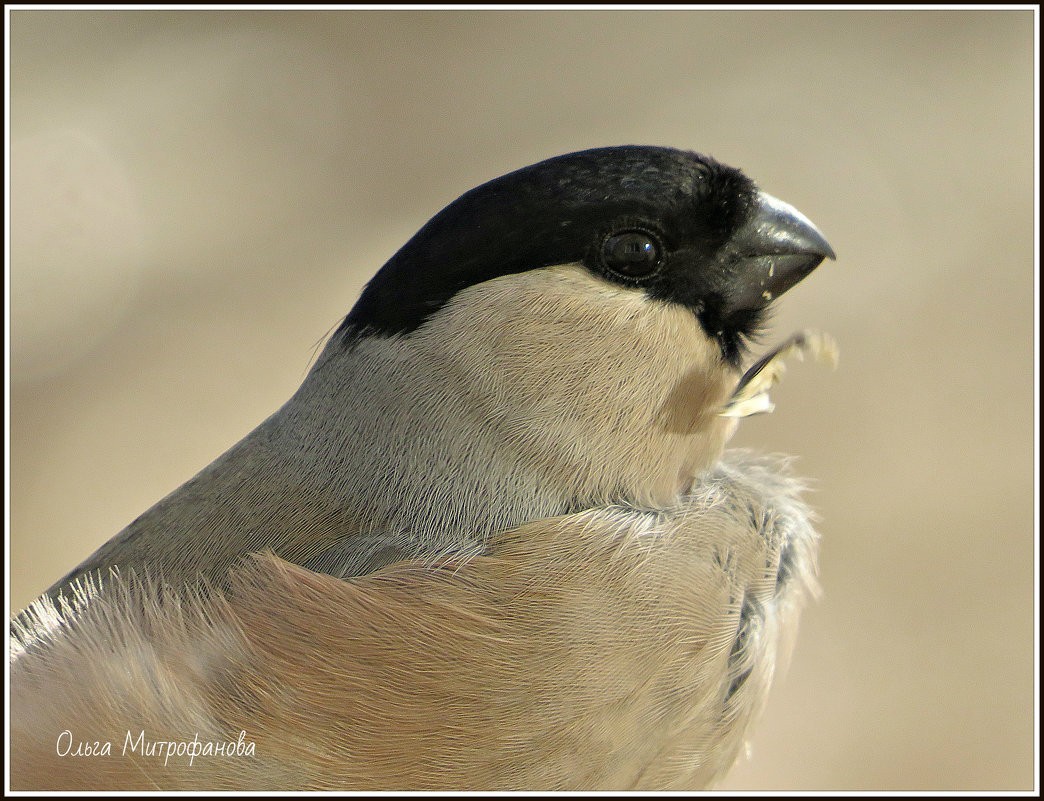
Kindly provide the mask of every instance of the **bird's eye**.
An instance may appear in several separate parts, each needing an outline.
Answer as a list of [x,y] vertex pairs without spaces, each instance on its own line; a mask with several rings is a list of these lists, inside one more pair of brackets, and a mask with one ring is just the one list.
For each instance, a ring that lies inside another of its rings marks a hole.
[[655,238],[646,232],[638,230],[630,230],[609,235],[603,242],[602,255],[605,266],[614,273],[626,278],[638,279],[646,277],[656,272],[661,263],[661,248]]

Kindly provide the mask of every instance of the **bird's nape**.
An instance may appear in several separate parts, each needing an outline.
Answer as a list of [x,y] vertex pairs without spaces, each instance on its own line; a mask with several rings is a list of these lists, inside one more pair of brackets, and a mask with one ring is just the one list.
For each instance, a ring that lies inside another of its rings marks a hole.
[[[818,229],[797,210],[763,192],[739,170],[697,153],[661,147],[621,146],[570,153],[517,170],[466,192],[427,222],[374,276],[293,397],[232,448],[129,524],[18,618],[11,665],[12,783],[18,789],[656,790],[704,788],[721,777],[735,759],[762,705],[801,608],[815,586],[816,534],[786,462],[725,449],[740,417],[772,409],[767,393],[788,355],[830,354],[830,339],[808,332],[789,338],[743,373],[744,352],[771,305],[834,253]],[[174,759],[123,749],[127,737],[175,748]],[[85,580],[97,586],[71,607],[62,603]]]

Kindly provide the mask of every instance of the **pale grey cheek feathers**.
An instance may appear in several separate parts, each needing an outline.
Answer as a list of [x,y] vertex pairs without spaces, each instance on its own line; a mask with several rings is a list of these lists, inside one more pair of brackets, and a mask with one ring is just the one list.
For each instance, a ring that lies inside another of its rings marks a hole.
[[[783,371],[778,358],[820,341],[802,333],[740,377],[740,355],[768,303],[833,254],[807,218],[759,192],[741,172],[688,152],[625,146],[581,152],[523,169],[469,192],[434,218],[378,273],[293,398],[242,441],[123,530],[16,620],[12,665],[12,785],[18,789],[181,789],[532,790],[699,789],[720,778],[738,755],[815,579],[816,536],[787,463],[724,449],[741,415],[772,408],[766,391]],[[128,730],[156,741],[235,740],[241,730],[256,745],[250,759],[152,760],[134,755],[104,759],[62,758],[54,744],[65,729],[76,742],[112,740],[118,751]]]
[[721,451],[736,423],[712,413],[723,405],[737,378],[690,313],[673,305],[649,300],[639,291],[610,285],[576,264],[504,276],[463,290],[413,335],[361,339],[348,354],[331,343],[302,391],[309,403],[294,403],[295,415],[315,414],[282,430],[312,428],[333,414],[340,418],[335,426],[355,447],[313,439],[307,458],[328,465],[334,457],[349,461],[328,472],[350,483],[329,490],[343,499],[366,499],[364,532],[370,545],[362,549],[354,539],[346,551],[338,544],[304,564],[339,576],[361,572],[378,551],[428,559],[446,553],[478,553],[491,533],[527,522],[622,500],[647,509],[670,503]]

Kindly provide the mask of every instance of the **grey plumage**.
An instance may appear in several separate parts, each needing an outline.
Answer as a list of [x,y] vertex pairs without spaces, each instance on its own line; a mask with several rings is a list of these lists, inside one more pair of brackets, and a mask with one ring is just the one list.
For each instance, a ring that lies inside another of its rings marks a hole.
[[[781,461],[723,450],[742,415],[770,408],[765,391],[782,371],[773,355],[741,379],[742,353],[769,303],[834,253],[805,217],[758,190],[738,171],[697,155],[657,147],[592,150],[543,162],[479,187],[439,214],[378,273],[291,400],[238,444],[127,527],[17,619],[12,671],[20,777],[37,788],[64,774],[71,786],[139,786],[125,765],[111,764],[97,775],[40,767],[60,711],[85,720],[98,713],[112,731],[131,719],[172,737],[191,721],[216,737],[251,726],[270,749],[259,760],[216,773],[147,769],[148,781],[170,788],[543,789],[696,788],[715,780],[730,766],[768,690],[781,642],[815,583],[815,537],[796,482]],[[47,701],[63,680],[73,688],[64,712]],[[781,349],[789,352],[820,340],[799,334]],[[88,665],[125,665],[120,680]]]
[[[620,498],[649,507],[674,498],[685,476],[704,466],[725,441],[730,421],[683,419],[671,409],[679,375],[698,370],[700,391],[724,401],[735,379],[732,370],[713,361],[714,350],[687,311],[608,286],[576,265],[498,278],[460,292],[444,314],[412,337],[364,340],[348,351],[331,341],[296,396],[225,455],[133,523],[80,568],[81,573],[111,565],[146,567],[175,583],[193,579],[197,571],[216,579],[243,554],[266,548],[294,562],[325,558],[330,572],[354,575],[371,550],[389,546],[415,558],[480,547],[491,531]],[[606,427],[604,400],[610,394],[620,406],[610,427]]]
[[[315,574],[287,574],[266,558],[240,568],[226,593],[161,592],[148,582],[107,582],[79,614],[70,615],[12,667],[13,785],[17,787],[162,787],[166,789],[366,789],[683,789],[704,786],[722,776],[736,759],[808,595],[815,591],[815,535],[797,483],[782,460],[734,450],[671,505],[653,513],[615,504],[497,533],[482,557],[444,560],[434,567],[402,562],[349,584]],[[179,741],[197,731],[201,741],[232,741],[245,729],[256,746],[255,758],[163,762],[137,755],[73,762],[54,758],[54,736],[64,728],[121,746],[128,730],[156,741]],[[52,617],[45,597],[31,613],[39,619]],[[329,601],[329,614],[314,615],[314,597]],[[52,763],[45,774],[28,769],[46,758]],[[307,757],[294,756],[300,741],[309,742]]]

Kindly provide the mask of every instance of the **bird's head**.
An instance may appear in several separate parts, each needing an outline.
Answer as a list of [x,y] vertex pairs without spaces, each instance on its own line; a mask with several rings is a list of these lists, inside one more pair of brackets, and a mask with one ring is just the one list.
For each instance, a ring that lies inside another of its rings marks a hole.
[[695,153],[660,147],[623,146],[587,150],[550,159],[494,179],[462,195],[423,226],[371,280],[323,355],[348,354],[386,344],[417,357],[393,360],[405,370],[442,372],[454,385],[445,389],[465,395],[476,425],[495,429],[505,446],[539,462],[541,470],[572,475],[597,495],[634,487],[639,475],[663,474],[636,494],[658,499],[717,458],[735,423],[717,415],[736,384],[747,341],[759,330],[770,304],[834,253],[814,225],[794,208],[760,191],[741,171]]
[[705,333],[718,343],[724,360],[737,364],[746,339],[756,331],[769,304],[834,253],[816,227],[796,209],[764,193],[739,170],[695,153],[651,146],[624,146],[588,150],[553,158],[490,181],[464,194],[429,221],[377,274],[343,324],[342,336],[368,331],[380,334],[412,333],[462,290],[491,279],[571,263],[580,264],[603,281],[688,310],[698,318]]

